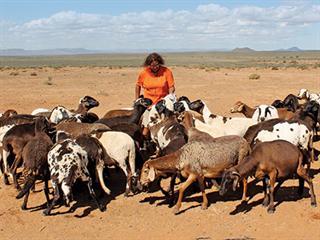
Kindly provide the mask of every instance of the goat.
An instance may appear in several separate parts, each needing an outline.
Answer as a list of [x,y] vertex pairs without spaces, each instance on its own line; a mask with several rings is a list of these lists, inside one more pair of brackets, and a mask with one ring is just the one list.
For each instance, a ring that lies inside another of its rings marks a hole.
[[44,215],[50,215],[52,209],[56,204],[60,197],[59,189],[59,185],[60,185],[65,198],[65,203],[68,207],[72,199],[72,191],[71,189],[74,183],[77,179],[81,179],[82,181],[86,182],[91,196],[95,201],[100,211],[104,211],[106,208],[101,204],[99,202],[92,187],[92,180],[88,168],[88,155],[86,151],[78,144],[74,141],[70,139],[67,139],[60,143],[56,143],[51,149],[48,154],[48,162],[50,173],[52,186],[54,190],[54,197],[51,203],[46,210],[42,211]]
[[[303,166],[304,162],[303,161],[304,156],[298,148],[289,142],[282,140],[276,140],[274,141],[261,143],[257,145],[250,155],[237,165],[225,171],[223,175],[221,186],[219,193],[223,195],[232,184],[234,191],[239,181],[240,180],[253,174],[258,179],[263,179],[265,196],[263,202],[263,206],[268,206],[267,212],[272,214],[275,210],[274,203],[274,195],[285,180],[297,174],[300,180],[300,184],[304,179],[309,184],[311,197],[311,206],[316,207],[316,198],[314,192],[312,180],[308,175],[308,173]],[[300,195],[303,193],[303,184],[298,186]],[[277,179],[279,181],[278,185],[274,188]]]
[[27,209],[27,203],[30,191],[30,190],[34,185],[37,178],[43,179],[45,184],[44,191],[47,200],[47,204],[49,204],[49,200],[48,181],[50,177],[47,159],[47,155],[49,151],[53,144],[52,140],[50,138],[47,134],[49,125],[47,119],[43,117],[38,117],[35,122],[35,135],[28,142],[24,147],[22,152],[22,156],[24,163],[23,175],[25,179],[25,183],[20,193],[15,198],[19,199],[25,196],[24,201],[21,207],[22,211]]
[[143,166],[140,177],[140,184],[144,187],[157,178],[165,173],[179,171],[181,175],[188,179],[181,186],[179,189],[179,197],[174,209],[174,213],[178,213],[181,206],[181,203],[185,189],[193,182],[197,180],[200,186],[203,197],[202,209],[207,209],[208,202],[204,188],[204,178],[214,178],[221,177],[224,170],[240,162],[249,153],[250,148],[246,140],[239,136],[226,136],[218,138],[213,138],[208,134],[191,127],[188,130],[189,141],[180,149],[170,154],[151,160],[146,161]]

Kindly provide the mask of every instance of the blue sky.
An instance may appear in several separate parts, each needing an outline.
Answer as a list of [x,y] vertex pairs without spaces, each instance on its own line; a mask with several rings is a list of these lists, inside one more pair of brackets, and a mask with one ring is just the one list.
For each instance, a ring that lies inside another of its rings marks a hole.
[[0,0],[0,49],[16,48],[33,49],[66,48],[82,48],[114,51],[123,50],[178,49],[202,50],[219,49],[231,49],[237,47],[249,47],[259,50],[270,50],[295,46],[305,49],[320,49],[320,1],[301,1],[297,0],[287,1],[258,1],[178,0],[146,0],[140,1],[128,0],[11,0]]

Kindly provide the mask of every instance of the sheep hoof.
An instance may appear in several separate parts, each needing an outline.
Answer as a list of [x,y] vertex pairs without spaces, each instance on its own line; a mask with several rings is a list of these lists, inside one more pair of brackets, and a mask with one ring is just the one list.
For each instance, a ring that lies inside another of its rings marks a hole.
[[311,203],[312,208],[313,207],[317,207],[317,203],[316,202],[312,202],[314,203]]
[[201,207],[202,210],[206,210],[208,207],[203,205]]
[[49,210],[47,209],[43,211],[43,215],[45,216],[49,216],[50,214]]
[[265,199],[262,204],[263,207],[267,207],[269,202],[269,201]]
[[21,208],[21,210],[27,210],[27,207],[24,205],[22,205]]
[[100,205],[99,208],[100,211],[102,212],[106,211],[106,206]]
[[179,208],[178,207],[174,207],[173,210],[173,212],[176,216],[179,212]]
[[272,214],[276,211],[275,210],[274,208],[270,208],[266,211],[270,214]]
[[7,176],[4,175],[4,183],[5,185],[9,185],[9,181]]

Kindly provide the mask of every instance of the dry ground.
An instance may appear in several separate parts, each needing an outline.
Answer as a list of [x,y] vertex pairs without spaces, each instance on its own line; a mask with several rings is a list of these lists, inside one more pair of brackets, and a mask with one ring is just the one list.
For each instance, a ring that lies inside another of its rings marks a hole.
[[[311,208],[307,185],[302,199],[297,196],[297,181],[287,181],[280,190],[276,199],[278,203],[274,214],[270,215],[260,206],[263,195],[261,185],[249,188],[250,201],[247,206],[240,205],[240,193],[230,193],[224,197],[220,197],[215,189],[207,189],[210,205],[206,211],[200,210],[201,194],[190,194],[185,199],[182,206],[182,213],[176,216],[172,214],[159,191],[137,195],[126,199],[117,186],[117,178],[112,178],[110,184],[116,195],[114,199],[107,197],[103,198],[107,205],[107,211],[101,214],[89,197],[79,198],[74,203],[75,211],[67,214],[68,208],[62,207],[53,211],[62,213],[51,217],[44,217],[38,209],[27,211],[20,210],[21,201],[14,199],[17,193],[12,186],[6,186],[0,181],[0,239],[320,239],[320,208]],[[108,69],[110,68],[67,67],[58,69],[51,68],[10,70],[5,68],[0,73],[1,98],[0,105],[0,112],[10,108],[16,109],[20,113],[29,113],[34,109],[39,107],[52,108],[59,104],[69,108],[76,108],[79,98],[85,95],[91,95],[100,101],[100,106],[92,111],[102,116],[107,110],[130,106],[133,100],[135,80],[140,69],[136,68]],[[320,92],[320,69],[299,70],[295,69],[284,69],[277,70],[248,68],[239,70],[221,69],[217,71],[209,71],[179,67],[173,68],[178,96],[185,95],[194,100],[201,98],[207,103],[212,112],[230,116],[229,109],[238,99],[252,106],[264,103],[270,103],[276,99],[282,99],[289,93],[297,94],[301,87]],[[320,199],[320,163],[316,162],[312,167],[316,196]],[[35,207],[44,203],[44,195],[40,192],[30,195],[29,207]],[[257,73],[262,77],[257,80],[248,80],[250,73]],[[87,193],[85,188],[81,188],[83,193]],[[36,189],[42,188],[40,183]]]

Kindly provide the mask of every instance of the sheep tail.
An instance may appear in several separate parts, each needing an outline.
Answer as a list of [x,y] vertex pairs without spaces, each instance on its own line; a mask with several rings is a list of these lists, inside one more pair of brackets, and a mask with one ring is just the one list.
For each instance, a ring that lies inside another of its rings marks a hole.
[[36,180],[36,176],[33,174],[29,175],[28,175],[25,181],[25,183],[22,189],[16,197],[16,199],[21,199],[26,193],[30,191],[30,190],[34,184]]

